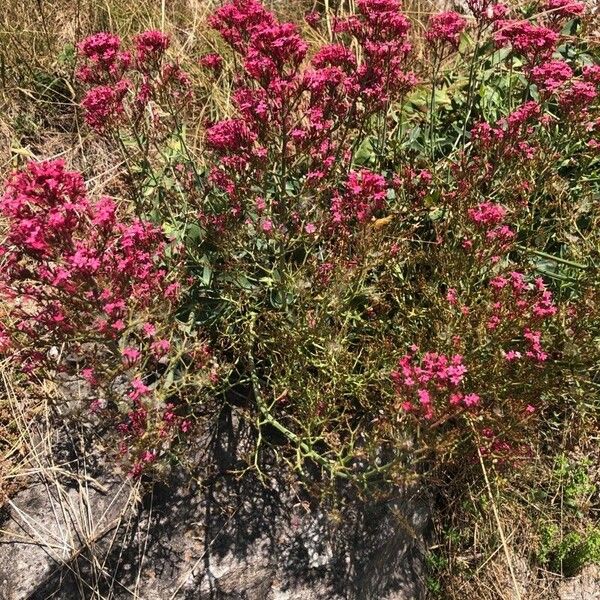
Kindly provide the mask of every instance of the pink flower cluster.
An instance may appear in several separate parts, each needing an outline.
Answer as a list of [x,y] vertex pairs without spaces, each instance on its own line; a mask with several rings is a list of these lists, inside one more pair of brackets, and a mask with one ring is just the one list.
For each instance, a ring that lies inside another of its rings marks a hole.
[[255,0],[234,0],[219,9],[210,19],[210,23],[236,51],[244,56],[244,67],[250,76],[266,85],[276,78],[288,79],[295,71],[306,55],[307,45],[301,38],[295,25],[291,23],[279,24],[274,15],[264,8],[261,3]]
[[532,82],[536,84],[540,90],[551,93],[555,92],[559,88],[573,77],[573,72],[570,66],[564,60],[551,60],[534,67],[531,71],[530,77]]
[[168,403],[159,409],[158,414],[154,415],[153,411],[145,401],[151,398],[153,390],[138,377],[131,381],[129,396],[133,406],[127,414],[125,419],[116,427],[122,439],[119,446],[121,455],[128,455],[131,465],[130,476],[137,479],[158,457],[157,449],[136,449],[136,442],[151,434],[162,447],[170,438],[189,433],[193,427],[189,418],[180,414],[177,406],[172,403]]
[[159,264],[164,258],[165,239],[160,229],[149,223],[139,220],[127,222],[118,220],[115,202],[107,198],[92,203],[87,197],[84,183],[80,174],[66,170],[63,161],[29,163],[25,169],[14,174],[0,200],[0,212],[8,221],[9,229],[6,242],[0,249],[4,265],[0,280],[2,295],[18,300],[10,303],[15,335],[26,335],[33,342],[25,349],[34,366],[38,359],[43,363],[46,357],[38,352],[46,344],[69,343],[68,333],[87,331],[92,338],[110,340],[118,339],[126,328],[132,310],[141,311],[160,302],[168,302],[176,297],[179,287],[168,282],[167,273]]
[[540,105],[534,101],[528,101],[518,107],[505,118],[500,118],[493,126],[485,122],[481,122],[474,125],[471,131],[471,137],[480,149],[493,153],[497,164],[507,164],[513,161],[531,160],[536,155],[536,146],[530,139],[534,131],[534,124],[545,122]]
[[131,53],[121,50],[121,40],[117,35],[101,32],[88,37],[77,44],[77,48],[81,56],[86,59],[86,63],[77,70],[77,76],[79,80],[89,84],[106,84],[120,80],[131,65],[132,60]]
[[170,40],[168,36],[161,31],[153,30],[149,30],[139,34],[134,38],[136,51],[136,57],[138,66],[143,69],[147,68],[147,65],[155,64],[161,61],[170,44]]
[[559,105],[563,112],[580,119],[584,119],[586,115],[586,109],[594,102],[598,95],[597,89],[600,85],[600,68],[596,65],[584,66],[582,79],[576,79],[572,69],[564,60],[552,60],[540,64],[531,69],[529,75],[531,82],[536,84],[539,90],[546,95],[555,94]]
[[586,7],[585,3],[574,0],[546,0],[543,7],[544,11],[550,12],[550,19],[554,21],[574,18],[580,15],[584,12]]
[[334,30],[339,34],[348,33],[358,41],[364,54],[364,61],[358,67],[354,78],[357,91],[368,100],[375,110],[399,95],[404,94],[416,84],[416,77],[410,72],[406,70],[405,59],[411,48],[408,38],[410,23],[407,17],[402,13],[399,0],[358,0],[357,7],[359,14],[335,21]]
[[439,412],[451,407],[457,407],[461,406],[469,408],[479,406],[481,398],[476,393],[463,391],[465,374],[469,371],[461,354],[455,354],[451,356],[432,352],[425,353],[420,360],[417,354],[418,348],[413,346],[411,352],[401,357],[398,362],[398,368],[390,374],[398,395],[402,400],[401,407],[404,411],[419,415],[430,421]]
[[496,30],[494,36],[496,43],[499,47],[503,47],[510,46],[514,52],[522,55],[531,64],[537,63],[547,59],[551,56],[555,49],[560,36],[556,31],[542,25],[536,25],[526,20],[502,20],[495,23]]
[[214,72],[215,73],[219,73],[221,70],[223,65],[223,61],[222,57],[218,54],[214,53],[208,53],[201,57],[199,62],[201,66]]
[[222,156],[223,164],[229,166],[236,168],[244,168],[255,158],[259,158],[259,154],[255,150],[254,144],[257,140],[257,134],[249,128],[246,121],[238,118],[220,121],[206,130],[206,142],[207,146],[218,154]]
[[520,359],[523,355],[533,359],[538,362],[544,362],[548,355],[542,348],[541,343],[542,335],[538,328],[544,321],[557,314],[557,308],[552,295],[541,278],[536,278],[533,284],[527,282],[524,275],[519,272],[514,271],[505,276],[497,276],[491,279],[489,284],[494,293],[494,300],[491,306],[492,312],[487,322],[488,331],[517,326],[521,331],[521,335],[528,345],[524,352],[511,348],[505,352],[506,360],[511,361]]
[[472,221],[478,225],[485,226],[492,226],[500,224],[504,219],[506,215],[506,209],[501,205],[489,202],[485,202],[478,205],[474,208],[469,209],[468,214]]
[[128,80],[120,80],[114,85],[101,85],[91,88],[86,94],[81,104],[85,112],[85,118],[87,125],[96,131],[101,132],[110,127],[118,126],[122,121],[125,115],[125,110],[124,99],[130,88]]
[[345,193],[336,192],[333,197],[331,205],[332,222],[336,226],[348,225],[353,222],[365,223],[378,211],[383,207],[386,198],[387,188],[385,179],[380,175],[367,170],[356,172],[350,172],[345,187]]
[[103,32],[91,35],[78,44],[78,50],[85,63],[77,71],[78,79],[89,86],[82,103],[87,124],[96,131],[103,132],[119,126],[129,119],[133,122],[140,117],[141,112],[151,99],[157,100],[162,96],[168,95],[170,103],[178,105],[188,100],[190,92],[190,79],[177,64],[164,61],[164,54],[169,45],[169,38],[163,32],[151,30],[144,32],[134,37],[135,61],[130,51],[121,51],[122,42],[118,36]]
[[[305,156],[309,165],[303,169],[308,183],[319,186],[340,163],[348,159],[348,151],[342,148],[334,132],[340,123],[355,124],[391,99],[411,89],[416,83],[415,75],[403,68],[403,60],[410,47],[407,41],[408,21],[400,11],[397,0],[361,0],[358,4],[358,14],[335,21],[335,28],[340,40],[320,48],[309,64],[305,63],[307,47],[294,24],[282,24],[256,0],[248,2],[233,0],[219,9],[211,20],[212,24],[240,57],[244,70],[244,77],[236,81],[233,98],[240,117],[210,125],[207,132],[207,145],[220,156],[220,166],[214,168],[210,180],[233,197],[242,195],[238,189],[252,164],[252,181],[259,181],[267,175],[264,171],[266,150],[276,140],[285,139],[280,156],[282,163]],[[351,38],[362,47],[363,61],[358,65],[351,43]]]
[[561,108],[567,113],[575,113],[576,118],[581,119],[586,116],[585,110],[598,98],[597,86],[588,81],[575,81],[559,95],[559,103]]
[[[483,260],[489,251],[493,252],[496,257],[499,251],[506,251],[511,245],[515,236],[513,229],[505,222],[507,212],[505,207],[499,204],[488,202],[484,202],[467,210],[469,219],[476,225],[478,230],[485,236],[482,239],[484,246],[479,256]],[[469,237],[463,243],[463,247],[467,249],[471,249],[473,242]]]
[[435,14],[429,20],[428,28],[425,35],[426,39],[432,43],[446,43],[454,47],[458,46],[460,35],[466,26],[466,20],[459,14],[452,11]]

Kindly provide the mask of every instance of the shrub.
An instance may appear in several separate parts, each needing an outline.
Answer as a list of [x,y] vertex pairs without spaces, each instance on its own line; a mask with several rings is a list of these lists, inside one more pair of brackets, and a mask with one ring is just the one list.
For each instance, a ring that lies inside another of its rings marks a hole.
[[[9,226],[3,252],[5,289],[14,306],[13,323],[5,328],[5,351],[28,357],[24,364],[44,365],[44,377],[66,368],[64,358],[46,352],[58,346],[88,355],[81,373],[94,389],[111,389],[118,374],[125,373],[131,391],[114,402],[126,405],[127,420],[118,422],[127,447],[140,438],[133,460],[134,474],[169,449],[207,408],[209,394],[218,405],[234,392],[244,397],[245,414],[257,424],[257,453],[273,428],[287,441],[279,454],[302,472],[316,466],[324,476],[366,482],[399,478],[425,458],[476,461],[477,449],[504,466],[529,457],[531,435],[545,411],[563,411],[578,403],[582,389],[597,395],[599,331],[598,292],[598,53],[584,33],[594,22],[580,3],[547,3],[537,11],[471,1],[469,17],[448,13],[432,16],[421,53],[413,52],[410,24],[396,0],[358,0],[356,14],[327,17],[332,37],[313,49],[297,24],[281,23],[257,1],[233,0],[217,10],[210,21],[229,47],[229,54],[200,56],[199,67],[219,82],[230,81],[234,114],[207,123],[200,159],[190,150],[185,134],[186,105],[193,93],[192,79],[167,56],[169,40],[162,32],[148,31],[134,38],[134,51],[123,50],[120,38],[101,32],[79,43],[84,116],[90,128],[111,140],[126,162],[131,202],[118,213],[113,200],[88,201],[81,176],[66,171],[60,163],[31,164],[10,182],[1,204]],[[325,23],[312,15],[308,21],[326,36]],[[34,353],[30,336],[40,333]]]

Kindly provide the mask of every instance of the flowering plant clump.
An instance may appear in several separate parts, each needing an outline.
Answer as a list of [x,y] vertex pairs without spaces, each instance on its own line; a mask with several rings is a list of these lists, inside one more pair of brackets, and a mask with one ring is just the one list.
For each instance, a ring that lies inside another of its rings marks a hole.
[[[581,394],[597,394],[600,365],[598,150],[600,73],[597,48],[585,37],[595,24],[581,3],[556,0],[531,9],[473,0],[466,15],[448,11],[430,17],[418,52],[411,47],[417,35],[397,0],[357,0],[355,14],[307,14],[306,25],[281,22],[257,0],[231,0],[216,10],[209,22],[228,49],[194,57],[203,78],[200,84],[169,57],[170,38],[158,30],[137,34],[129,51],[118,36],[100,32],[79,43],[82,106],[88,127],[121,150],[129,202],[88,198],[82,178],[59,162],[30,164],[9,181],[0,205],[8,226],[3,248],[3,293],[11,304],[11,322],[0,331],[1,351],[20,358],[25,368],[51,378],[67,372],[85,378],[94,398],[86,410],[103,413],[119,434],[135,475],[191,434],[210,406],[236,401],[256,432],[254,467],[273,430],[286,441],[277,453],[305,475],[310,465],[326,477],[368,482],[397,479],[423,457],[475,458],[478,450],[506,462],[527,459],[529,442],[544,413],[580,407]],[[194,148],[185,131],[191,97],[207,97],[207,86],[227,85],[232,105],[226,115],[208,109],[201,145]],[[117,377],[125,377],[126,390],[115,390]]]
[[177,108],[189,98],[190,77],[175,63],[162,60],[169,45],[169,37],[159,31],[146,31],[134,38],[135,52],[121,50],[122,42],[118,36],[106,33],[94,34],[79,43],[78,49],[84,63],[77,71],[76,77],[89,87],[82,101],[86,121],[90,127],[99,132],[126,124],[138,127],[144,111],[149,111],[152,125],[156,127],[161,121],[161,115],[152,106],[164,104]]
[[[181,260],[175,247],[167,258],[168,239],[157,225],[140,219],[122,219],[114,201],[105,197],[94,202],[88,198],[83,178],[79,173],[67,171],[62,160],[30,164],[9,181],[0,202],[2,213],[10,227],[0,251],[3,261],[0,289],[3,299],[10,307],[10,325],[3,326],[3,351],[12,353],[25,371],[39,377],[78,377],[90,387],[87,411],[119,421],[118,430],[124,437],[123,453],[149,457],[147,450],[139,451],[135,447],[141,438],[156,437],[155,455],[168,446],[172,437],[191,428],[191,422],[186,420],[187,410],[180,399],[176,408],[173,400],[185,387],[170,391],[155,374],[178,368],[173,362],[175,353],[197,353],[198,340],[181,338],[165,315],[171,314],[180,300],[182,284],[179,278]],[[198,357],[197,368],[210,378],[210,356],[206,348]],[[124,377],[123,383],[128,390],[124,399],[117,396],[115,386],[116,376]]]

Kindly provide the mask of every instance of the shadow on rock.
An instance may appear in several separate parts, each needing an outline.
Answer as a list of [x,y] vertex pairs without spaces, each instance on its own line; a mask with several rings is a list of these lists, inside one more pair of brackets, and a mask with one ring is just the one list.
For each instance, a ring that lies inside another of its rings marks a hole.
[[[174,474],[169,484],[150,484],[141,499],[119,514],[118,524],[100,539],[83,544],[71,556],[52,562],[51,575],[44,574],[32,594],[1,596],[7,600],[36,599],[112,598],[244,600],[416,600],[424,596],[421,574],[422,551],[428,530],[430,508],[428,497],[416,489],[399,491],[384,502],[364,503],[348,488],[330,496],[336,500],[312,501],[290,476],[273,476],[274,458],[266,453],[261,458],[261,467],[268,476],[263,482],[256,470],[246,470],[253,445],[253,432],[229,409],[223,411],[212,436],[205,441],[201,464],[210,465],[212,470],[193,477],[183,469]],[[29,551],[21,543],[16,553]],[[34,510],[44,512],[43,501]]]

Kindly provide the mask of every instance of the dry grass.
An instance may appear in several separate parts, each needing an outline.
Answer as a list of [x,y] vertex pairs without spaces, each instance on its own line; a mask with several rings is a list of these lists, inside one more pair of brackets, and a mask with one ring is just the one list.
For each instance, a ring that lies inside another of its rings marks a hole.
[[[201,91],[189,122],[196,125],[189,133],[192,147],[200,143],[203,120],[207,117],[231,112],[227,81],[211,82],[197,65],[197,60],[203,53],[219,49],[223,44],[207,25],[207,19],[219,0],[145,0],[133,3],[125,0],[13,0],[6,3],[0,15],[0,176],[5,176],[10,169],[25,158],[63,156],[74,165],[85,167],[86,172],[100,175],[107,166],[96,141],[89,140],[76,109],[77,94],[72,51],[78,40],[95,31],[106,30],[118,33],[126,40],[144,29],[161,28],[168,32],[172,39],[171,52],[191,74],[196,88]],[[341,12],[353,10],[353,0],[330,1],[298,0],[291,2],[272,0],[267,4],[282,17],[302,24],[302,15],[318,5],[327,6]],[[412,0],[405,3],[405,10],[413,21],[415,31],[421,30],[432,8],[432,0]],[[309,41],[322,41],[324,37],[305,27]]]
[[[550,527],[555,527],[554,542],[576,533],[583,540],[596,528],[599,520],[600,464],[598,452],[598,434],[591,423],[581,424],[573,417],[559,423],[549,423],[549,430],[554,429],[551,444],[541,435],[536,444],[538,454],[519,465],[494,464],[479,457],[479,464],[464,467],[447,482],[446,493],[441,502],[442,510],[436,517],[437,543],[430,549],[430,586],[433,598],[452,600],[475,598],[479,600],[546,600],[557,598],[557,588],[566,576],[573,575],[561,559],[558,563],[544,562],[543,555],[551,549],[544,532]],[[563,441],[557,448],[556,438]]]

